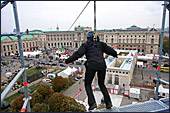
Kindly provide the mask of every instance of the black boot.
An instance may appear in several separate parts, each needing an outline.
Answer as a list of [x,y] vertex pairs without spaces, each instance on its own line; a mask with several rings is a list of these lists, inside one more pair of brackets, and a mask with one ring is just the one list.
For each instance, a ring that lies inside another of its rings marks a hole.
[[106,103],[106,109],[110,109],[112,107],[112,103],[110,101],[107,105]]
[[94,104],[90,105],[89,110],[94,110],[92,109],[97,108],[97,106],[95,102]]

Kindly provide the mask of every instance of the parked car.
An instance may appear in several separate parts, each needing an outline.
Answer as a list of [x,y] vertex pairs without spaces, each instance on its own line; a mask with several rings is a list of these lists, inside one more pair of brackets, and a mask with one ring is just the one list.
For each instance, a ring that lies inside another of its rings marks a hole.
[[12,76],[12,72],[8,72],[4,75],[8,78]]
[[54,62],[53,61],[52,66],[56,66],[57,64],[58,63]]
[[49,62],[53,62],[51,59]]
[[59,60],[59,63],[63,63],[63,60]]
[[59,66],[66,67],[66,65],[64,64],[59,64],[61,65]]
[[43,66],[44,65],[48,64],[46,62],[42,62]]
[[78,79],[79,79],[83,78],[80,76],[75,77]]
[[30,61],[28,60],[30,59],[26,58],[23,60]]
[[79,79],[75,77],[74,80],[76,81],[80,80]]
[[46,76],[49,78],[54,79],[56,76],[57,75],[51,73]]
[[7,80],[3,80],[1,83],[3,87],[5,84],[8,84],[8,81]]
[[12,57],[13,59],[17,59],[17,57]]
[[43,79],[42,82],[47,82],[48,83],[52,81],[49,79]]

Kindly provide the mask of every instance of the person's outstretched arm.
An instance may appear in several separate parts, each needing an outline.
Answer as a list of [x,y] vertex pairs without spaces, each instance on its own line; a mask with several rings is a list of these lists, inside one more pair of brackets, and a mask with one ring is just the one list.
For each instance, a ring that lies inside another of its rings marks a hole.
[[103,53],[104,52],[109,55],[112,55],[113,57],[117,57],[117,52],[112,48],[105,43],[102,42],[103,49]]
[[77,51],[71,56],[67,59],[65,61],[66,65],[67,64],[76,60],[79,58],[80,58],[85,54],[86,50],[85,43],[83,43]]

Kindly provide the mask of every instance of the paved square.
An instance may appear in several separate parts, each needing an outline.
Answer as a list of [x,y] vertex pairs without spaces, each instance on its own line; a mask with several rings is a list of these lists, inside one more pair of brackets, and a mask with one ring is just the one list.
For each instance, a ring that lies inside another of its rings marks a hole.
[[[115,107],[119,107],[121,103],[123,97],[124,96],[111,94],[109,93],[112,103],[113,106]],[[101,99],[103,96],[101,92],[102,91],[93,91],[96,101],[97,105],[101,104]],[[87,97],[85,100],[85,102],[89,103],[87,101]]]

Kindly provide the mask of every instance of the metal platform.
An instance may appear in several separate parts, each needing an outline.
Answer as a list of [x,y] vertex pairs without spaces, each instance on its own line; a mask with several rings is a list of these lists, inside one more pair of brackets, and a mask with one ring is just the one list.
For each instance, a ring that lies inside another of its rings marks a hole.
[[169,109],[169,106],[166,105],[160,101],[156,100],[151,100],[153,101],[148,101],[144,103],[130,104],[132,105],[123,106],[119,108],[120,112],[156,112]]
[[140,103],[127,105],[119,107],[112,107],[111,109],[107,109],[105,108],[97,110],[93,110],[92,112],[158,112],[165,111],[169,111],[169,106],[162,102],[163,101],[155,100],[151,100],[144,103]]
[[90,111],[92,112],[120,112],[120,110],[118,108],[114,107],[110,108],[112,109],[106,109],[106,108],[95,110]]

